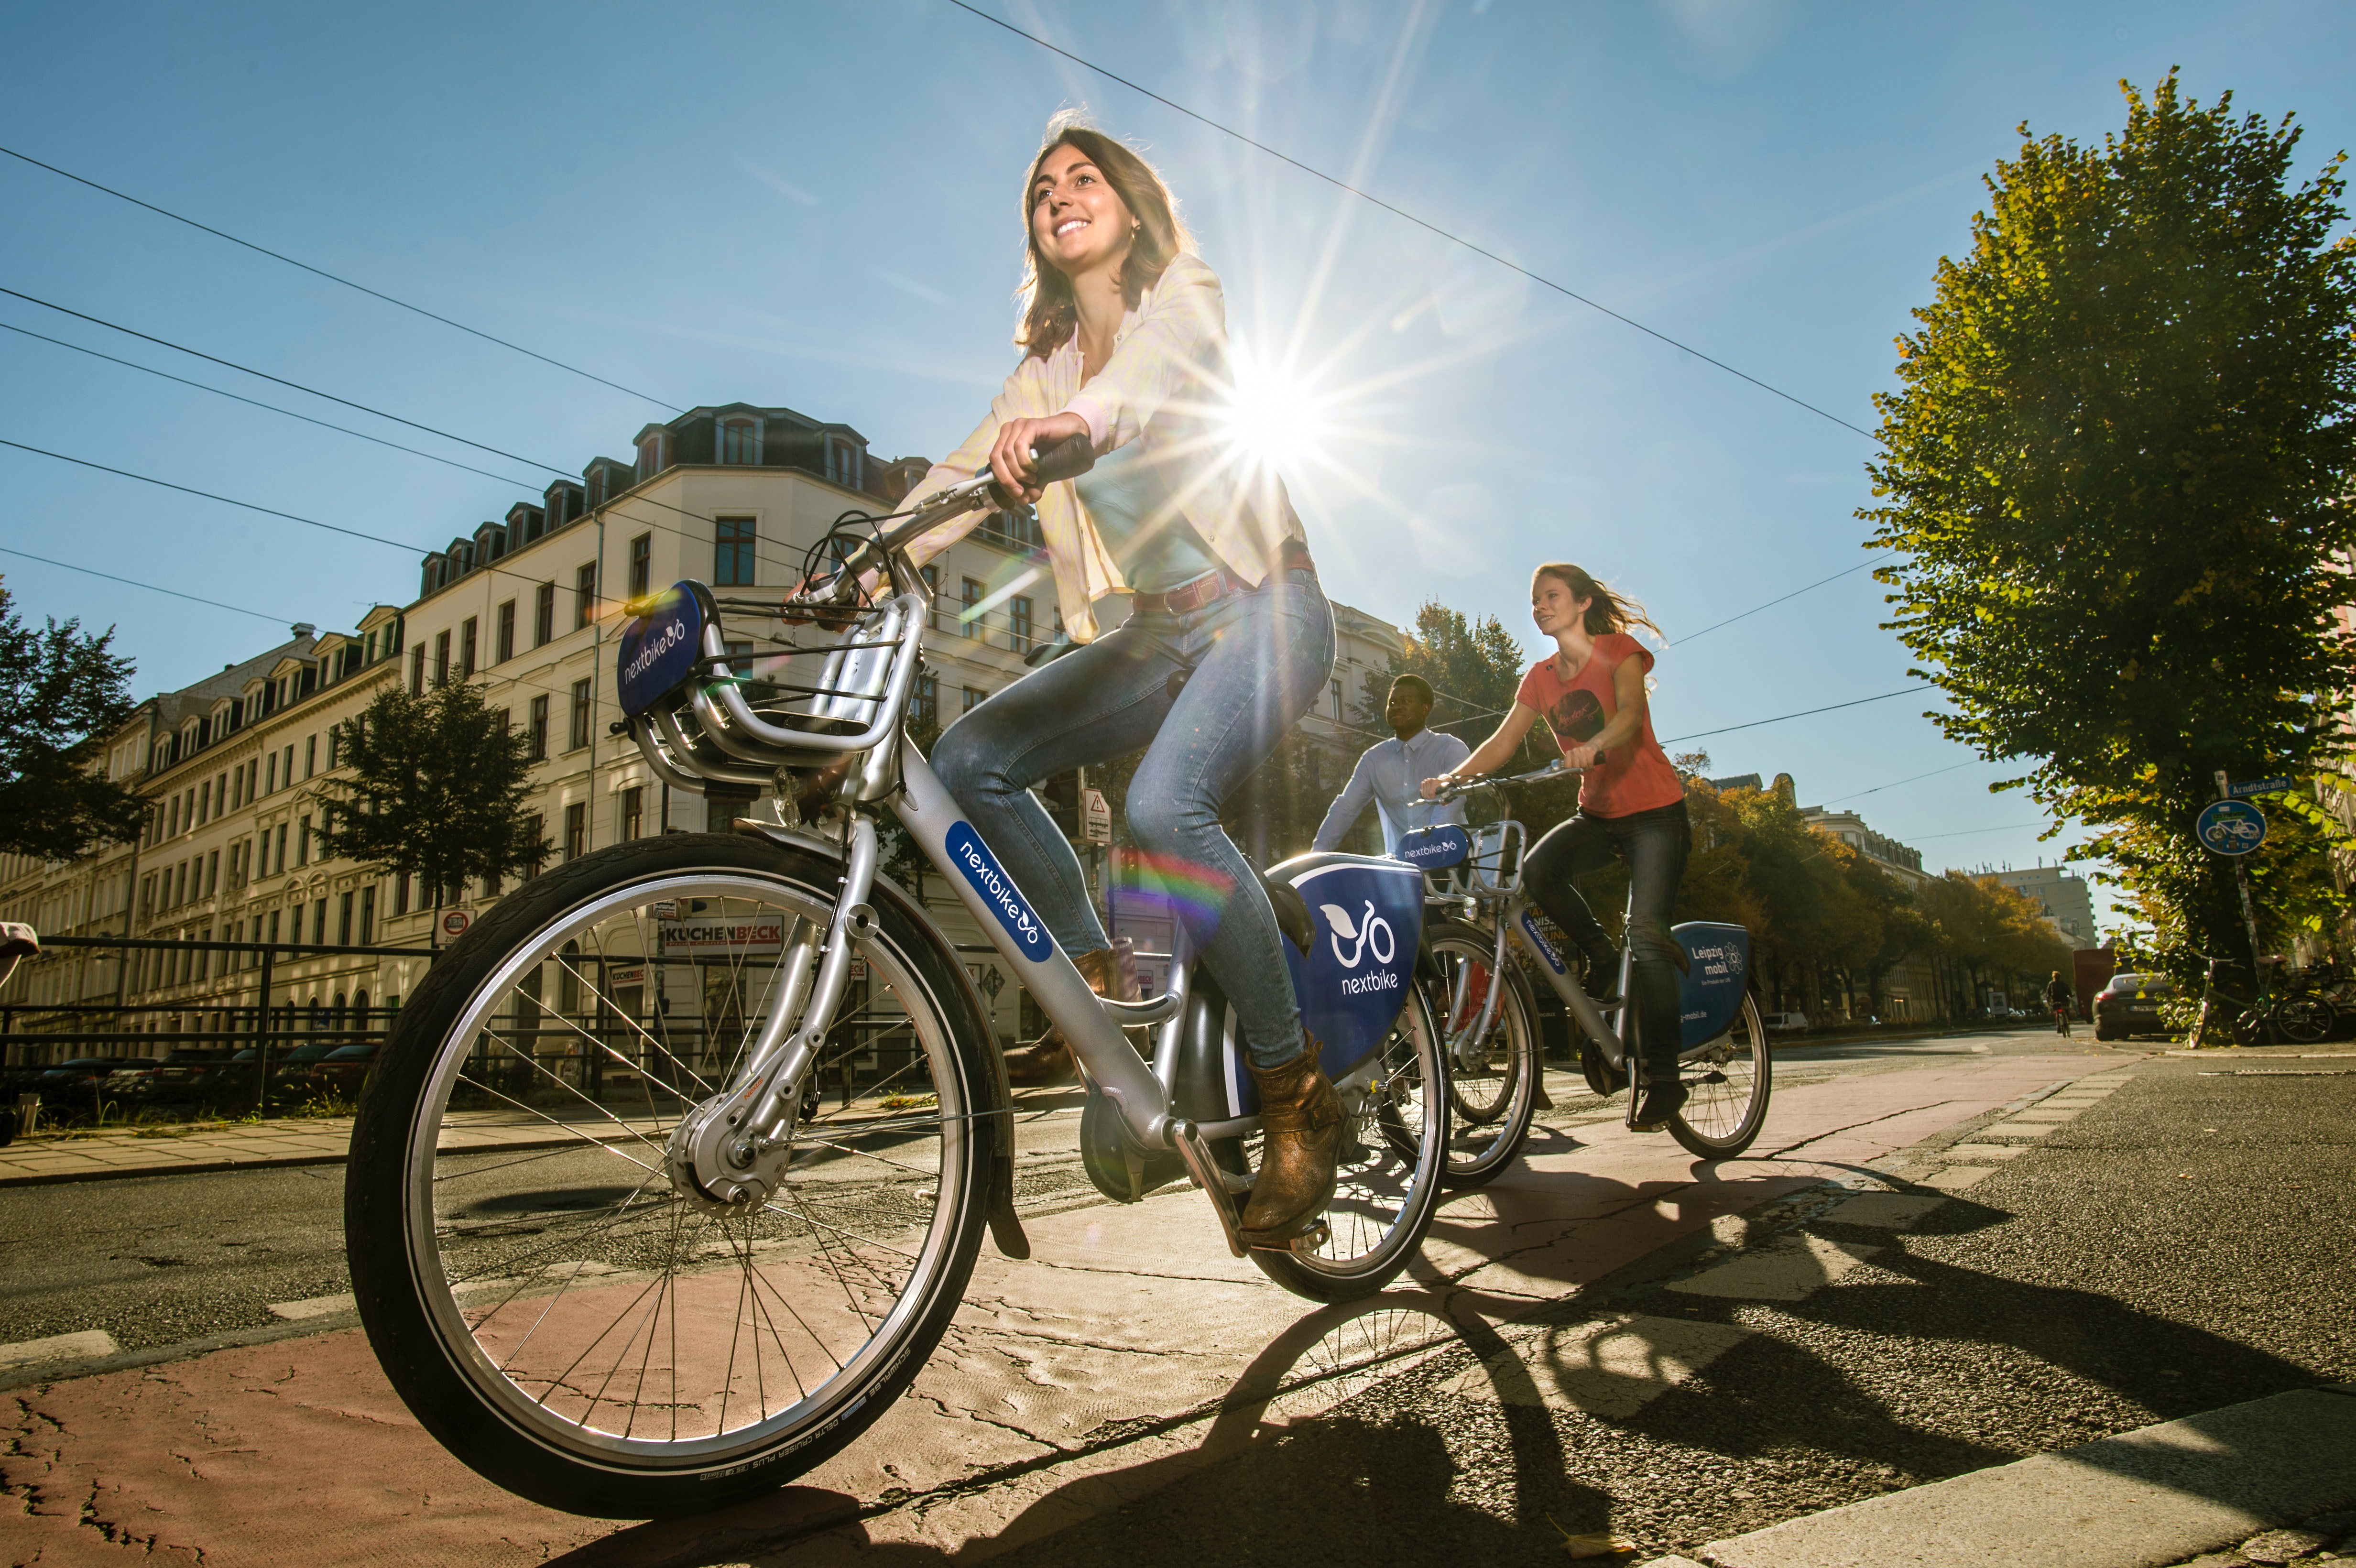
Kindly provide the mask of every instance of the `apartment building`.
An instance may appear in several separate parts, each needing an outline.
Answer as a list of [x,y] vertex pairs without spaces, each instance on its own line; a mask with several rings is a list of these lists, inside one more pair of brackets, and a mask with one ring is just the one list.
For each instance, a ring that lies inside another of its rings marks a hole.
[[[102,764],[113,779],[134,779],[152,806],[140,837],[66,863],[0,857],[0,918],[27,921],[44,934],[350,944],[375,943],[391,889],[380,875],[319,853],[316,786],[338,769],[338,731],[398,669],[404,622],[398,608],[378,604],[349,632],[320,635],[311,623],[295,624],[291,639],[185,688],[148,699],[101,746]],[[54,949],[17,976],[8,1002],[27,1014],[9,1033],[10,1060],[55,1061],[79,1054],[161,1055],[172,1043],[145,1037],[250,1026],[262,997],[258,955],[185,952]],[[359,1029],[369,1008],[397,1005],[398,988],[379,976],[372,957],[284,955],[273,964],[272,1007],[293,1009],[284,1024],[310,1030]],[[120,1005],[130,1039],[119,1049],[40,1044],[41,1035],[70,1035],[112,1028],[112,1014],[40,1014],[37,1007]]]
[[2030,867],[1983,872],[2037,903],[2043,917],[2075,949],[2089,949],[2097,945],[2098,934],[2088,882],[2062,865]]

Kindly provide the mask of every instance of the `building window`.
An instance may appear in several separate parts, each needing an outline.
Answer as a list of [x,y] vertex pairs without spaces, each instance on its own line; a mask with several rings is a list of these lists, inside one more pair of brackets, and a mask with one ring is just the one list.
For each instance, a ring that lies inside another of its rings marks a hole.
[[304,776],[306,780],[316,775],[318,737],[315,734],[305,738],[305,749]]
[[580,749],[590,745],[591,718],[591,680],[582,679],[573,683],[568,751]]
[[552,582],[541,584],[536,592],[534,629],[534,646],[545,645],[553,637],[557,586]]
[[316,901],[314,905],[313,932],[313,944],[319,946],[326,945],[328,904],[327,900],[323,898]]
[[649,434],[637,443],[637,478],[643,480],[659,472],[664,465],[665,448],[664,432],[659,431]]
[[364,888],[360,892],[359,938],[359,945],[369,945],[374,942],[374,924],[377,899],[377,888],[372,884]]
[[337,932],[337,945],[352,945],[356,908],[356,894],[347,891],[339,896]]
[[392,913],[397,917],[405,915],[409,912],[411,879],[407,872],[396,874],[393,884],[394,891]]
[[984,635],[980,605],[984,594],[984,585],[980,581],[966,576],[962,581],[962,610],[959,620],[959,629],[969,635],[980,638]]
[[568,860],[579,858],[587,851],[586,803],[576,803],[566,806],[565,815],[563,858]]
[[962,690],[962,712],[969,712],[986,699],[988,693],[982,689],[971,687],[965,687]]
[[863,450],[853,441],[830,433],[825,439],[826,478],[849,489],[863,489]]
[[461,679],[471,678],[478,666],[478,633],[477,617],[468,617],[461,624],[459,671]]
[[445,630],[437,634],[434,645],[434,684],[437,687],[446,684],[449,678],[451,667],[452,638],[449,631]]
[[632,539],[629,546],[628,594],[634,598],[645,596],[649,591],[651,566],[651,534],[643,534]]
[[1333,709],[1333,717],[1336,722],[1344,720],[1344,689],[1342,681],[1338,679],[1330,681],[1330,690]]
[[295,865],[299,868],[309,864],[312,827],[312,818],[306,815],[299,818],[299,828],[297,836],[297,849]]
[[1008,602],[1009,646],[1018,653],[1029,651],[1032,645],[1033,601],[1028,596],[1015,596]]
[[410,685],[412,694],[422,694],[424,688],[426,651],[424,645],[421,644],[412,650]]
[[643,835],[644,798],[644,787],[632,787],[622,792],[620,806],[620,825],[619,837],[625,840],[634,840]]
[[715,557],[712,581],[715,586],[752,585],[755,581],[755,519],[745,517],[727,517],[715,518]]
[[275,867],[278,873],[283,874],[286,869],[286,860],[290,828],[288,824],[282,823],[276,826],[275,837]]
[[497,615],[495,662],[503,663],[513,657],[515,650],[516,604],[513,599],[499,604]]
[[938,722],[938,696],[937,677],[930,674],[920,674],[916,678],[910,711],[912,723],[920,729],[937,727]]
[[545,760],[548,754],[550,698],[544,694],[532,699],[530,707],[529,739],[529,760],[535,762]]
[[760,422],[752,419],[740,417],[723,421],[718,432],[719,463],[725,465],[757,465],[761,461],[761,444],[762,432]]
[[594,561],[582,565],[576,571],[576,611],[575,630],[589,626],[596,617],[597,568]]

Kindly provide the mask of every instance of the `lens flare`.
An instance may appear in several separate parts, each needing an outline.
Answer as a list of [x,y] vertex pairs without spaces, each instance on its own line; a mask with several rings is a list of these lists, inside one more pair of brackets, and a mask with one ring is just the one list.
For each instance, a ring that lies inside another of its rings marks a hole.
[[1233,384],[1222,421],[1226,439],[1246,457],[1260,464],[1291,467],[1323,459],[1331,424],[1329,401],[1311,381],[1288,364],[1280,364],[1255,353],[1248,343],[1238,340],[1231,356]]

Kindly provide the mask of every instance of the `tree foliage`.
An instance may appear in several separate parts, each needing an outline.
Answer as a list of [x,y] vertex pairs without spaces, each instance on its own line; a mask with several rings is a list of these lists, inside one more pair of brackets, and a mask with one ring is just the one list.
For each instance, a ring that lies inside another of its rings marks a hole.
[[132,787],[107,780],[96,754],[97,739],[124,722],[135,708],[128,688],[132,662],[109,652],[113,629],[95,635],[81,633],[78,619],[36,630],[20,619],[5,584],[0,582],[0,851],[59,860],[74,859],[100,845],[130,839],[139,831],[145,807]]
[[369,864],[394,875],[418,874],[439,895],[477,879],[530,872],[549,853],[540,816],[522,809],[530,781],[530,738],[484,703],[482,688],[455,680],[417,696],[397,682],[388,684],[338,735],[340,762],[349,773],[327,779],[315,790],[322,813],[321,835],[326,854]]
[[[2290,178],[2299,130],[2182,98],[2173,70],[2148,99],[2124,82],[2128,123],[2097,148],[2022,129],[2019,156],[1997,165],[1965,258],[1942,261],[1918,330],[1899,338],[1901,390],[1882,397],[1872,545],[1901,555],[1876,575],[1894,589],[1895,629],[1954,705],[1937,722],[1987,758],[2032,760],[2024,782],[2040,802],[2104,829],[2087,849],[2110,856],[2147,917],[2214,953],[2241,951],[2239,904],[2228,869],[2194,843],[2190,827],[2222,769],[2238,777],[2311,773],[2337,749],[2332,716],[2354,645],[2332,611],[2347,599],[2346,552],[2356,541],[2349,484],[2356,436],[2356,241],[2332,235],[2342,218],[2340,157],[2302,185]],[[2291,873],[2276,879],[2278,891],[2334,900],[2327,883]]]

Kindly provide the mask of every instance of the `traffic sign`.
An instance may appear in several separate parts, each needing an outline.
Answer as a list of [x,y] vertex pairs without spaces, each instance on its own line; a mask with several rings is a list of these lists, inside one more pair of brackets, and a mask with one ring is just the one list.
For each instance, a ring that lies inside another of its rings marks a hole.
[[2266,835],[2266,818],[2257,807],[2244,801],[2229,799],[2213,802],[2201,813],[2196,824],[2196,836],[2204,847],[2221,855],[2238,856],[2252,852],[2263,843]]
[[1083,821],[1083,840],[1092,844],[1111,844],[1111,810],[1103,792],[1093,787],[1082,790]]
[[2288,791],[2295,781],[2286,777],[2276,777],[2233,784],[2229,792],[2232,796],[2237,798]]
[[470,923],[470,917],[463,909],[448,909],[442,913],[439,923],[442,934],[454,939],[463,934]]

